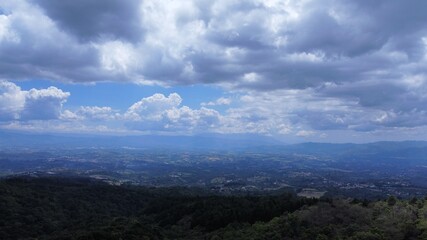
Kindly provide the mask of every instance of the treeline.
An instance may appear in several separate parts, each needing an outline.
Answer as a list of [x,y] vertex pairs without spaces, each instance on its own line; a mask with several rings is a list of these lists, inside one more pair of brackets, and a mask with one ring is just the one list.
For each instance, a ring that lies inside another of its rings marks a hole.
[[202,234],[214,231],[235,222],[251,224],[260,221],[267,221],[286,212],[292,212],[305,205],[314,204],[316,200],[297,198],[291,194],[284,194],[276,196],[233,196],[227,197],[210,195],[184,188],[167,188],[125,187],[113,186],[88,179],[70,178],[13,178],[0,181],[0,239],[38,238],[46,239],[139,239],[144,236],[149,239],[186,238],[190,234]]
[[340,199],[336,200],[321,201],[314,205],[310,206],[305,206],[298,210],[291,213],[286,213],[279,217],[274,218],[268,222],[258,222],[254,224],[228,225],[227,227],[210,234],[208,239],[302,239],[306,240],[313,239],[317,240],[330,239],[371,240],[427,239],[427,205],[424,199],[414,199],[407,201],[398,200],[391,196],[388,200],[371,202],[363,201],[353,201]]
[[427,205],[424,199],[399,200],[392,197],[383,201],[332,200],[328,199],[320,200],[299,198],[289,193],[273,196],[221,196],[209,195],[202,191],[184,188],[158,188],[113,186],[87,179],[41,178],[15,178],[0,180],[0,239],[427,239]]

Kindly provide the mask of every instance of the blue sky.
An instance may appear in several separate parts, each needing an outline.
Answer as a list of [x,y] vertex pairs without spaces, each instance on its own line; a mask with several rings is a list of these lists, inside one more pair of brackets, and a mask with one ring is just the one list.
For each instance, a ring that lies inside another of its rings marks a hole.
[[107,105],[116,109],[125,109],[127,108],[144,97],[159,93],[166,95],[176,92],[183,98],[183,104],[193,108],[195,107],[199,107],[202,102],[208,102],[222,97],[225,93],[219,88],[202,85],[182,86],[169,87],[151,86],[136,85],[132,83],[120,83],[104,82],[93,84],[73,84],[43,80],[27,80],[15,83],[23,89],[21,90],[29,90],[33,88],[42,89],[54,86],[72,94],[63,105],[66,107],[74,109],[84,105],[95,106],[102,106]]
[[384,140],[427,140],[427,14],[427,2],[422,0],[406,1],[346,1],[342,0],[304,1],[253,0],[243,1],[218,0],[202,1],[107,0],[101,1],[5,0],[0,2],[0,129],[17,131],[98,134],[158,134],[187,135],[213,133],[230,134],[259,134],[274,137],[286,141],[362,142]]

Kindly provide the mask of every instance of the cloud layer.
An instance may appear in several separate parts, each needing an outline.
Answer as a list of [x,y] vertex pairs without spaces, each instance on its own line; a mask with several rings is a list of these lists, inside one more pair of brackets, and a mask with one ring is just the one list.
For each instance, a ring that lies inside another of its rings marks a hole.
[[[427,128],[427,115],[424,109],[410,111],[386,110],[376,107],[365,107],[353,98],[325,97],[315,89],[294,90],[256,91],[237,92],[233,97],[222,97],[207,103],[200,103],[200,108],[192,108],[183,104],[183,98],[177,93],[166,95],[159,93],[144,97],[130,105],[125,109],[117,109],[107,106],[81,106],[77,108],[68,108],[66,102],[71,94],[55,87],[40,89],[23,90],[12,82],[0,81],[0,128],[30,131],[38,131],[131,134],[175,134],[232,133],[253,133],[274,136],[292,141],[297,141],[303,139],[310,140],[347,141],[356,139],[358,141],[393,139],[426,139],[423,133]],[[337,86],[331,85],[324,88],[333,89]]]
[[223,0],[211,1],[158,2],[153,0],[137,1],[58,1],[49,0],[35,1],[15,1],[5,0],[2,4],[3,13],[0,17],[1,61],[1,76],[9,79],[38,77],[73,82],[122,81],[168,85],[202,83],[216,83],[239,88],[265,89],[292,88],[301,89],[318,86],[326,82],[341,84],[365,80],[399,81],[403,78],[427,74],[424,67],[426,58],[427,17],[424,11],[427,7],[426,1],[362,1],[352,2],[340,0],[312,1],[227,1]]
[[[0,3],[0,78],[9,79],[0,83],[0,120],[5,121],[58,120],[67,121],[114,121],[123,123],[127,128],[139,131],[208,131],[231,132],[292,133],[307,136],[324,131],[344,131],[369,132],[420,128],[427,125],[427,16],[427,2],[422,0],[406,1],[347,1],[343,0],[301,1],[252,0],[248,1],[221,0],[209,1],[127,1],[111,0],[103,1],[5,0]],[[226,96],[202,103],[198,110],[183,105],[179,94],[144,96],[138,103],[130,103],[129,109],[116,109],[106,106],[83,106],[78,109],[61,109],[70,94],[54,87],[43,89],[23,91],[11,81],[41,79],[71,83],[126,82],[142,85],[179,86],[199,84],[217,86],[239,97],[233,100]]]

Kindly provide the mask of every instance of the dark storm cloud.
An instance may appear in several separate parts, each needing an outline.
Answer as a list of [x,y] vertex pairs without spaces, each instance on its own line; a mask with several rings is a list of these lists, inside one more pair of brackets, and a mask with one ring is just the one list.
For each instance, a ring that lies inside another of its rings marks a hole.
[[96,0],[67,0],[63,1],[49,0],[32,1],[44,9],[48,17],[54,21],[63,29],[75,36],[82,41],[96,41],[102,39],[121,39],[134,42],[139,41],[143,33],[141,24],[140,7],[140,1],[134,0],[104,0],[100,1]]

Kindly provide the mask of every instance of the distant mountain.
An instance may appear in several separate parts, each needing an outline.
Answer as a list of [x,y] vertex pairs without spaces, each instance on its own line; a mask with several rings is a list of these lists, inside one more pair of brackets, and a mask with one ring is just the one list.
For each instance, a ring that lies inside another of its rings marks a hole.
[[194,150],[235,150],[266,146],[284,145],[283,143],[273,138],[254,134],[210,134],[190,136],[173,136],[151,135],[125,136],[84,135],[70,134],[43,134],[0,131],[0,147],[7,148],[17,148],[21,147],[30,148],[77,148],[110,147],[119,148],[124,147],[150,149],[159,149]]
[[95,135],[73,134],[45,134],[27,133],[7,131],[0,131],[0,148],[36,148],[40,149],[59,148],[123,148],[154,149],[162,149],[192,151],[197,151],[216,150],[240,152],[238,151],[267,153],[290,154],[300,154],[322,156],[332,156],[335,158],[351,158],[356,155],[360,158],[361,155],[389,158],[421,159],[426,160],[427,152],[427,141],[378,142],[362,144],[344,143],[317,143],[311,142],[296,144],[286,144],[276,139],[266,136],[254,134],[209,134],[189,136],[137,135],[139,136],[117,136]]

